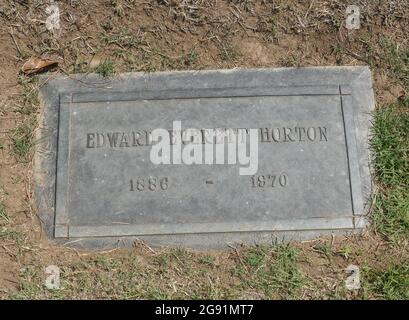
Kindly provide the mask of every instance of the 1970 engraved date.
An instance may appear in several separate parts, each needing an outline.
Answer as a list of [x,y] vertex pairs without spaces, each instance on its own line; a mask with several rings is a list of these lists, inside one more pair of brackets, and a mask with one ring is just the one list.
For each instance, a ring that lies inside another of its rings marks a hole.
[[273,188],[278,187],[283,188],[288,186],[288,177],[286,173],[282,173],[280,174],[256,175],[251,177],[251,184],[253,188]]

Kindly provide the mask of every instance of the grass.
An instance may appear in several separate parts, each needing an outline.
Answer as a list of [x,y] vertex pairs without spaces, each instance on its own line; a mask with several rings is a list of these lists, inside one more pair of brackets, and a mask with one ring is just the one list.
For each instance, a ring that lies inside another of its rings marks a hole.
[[107,45],[115,44],[121,48],[128,48],[137,47],[143,44],[145,44],[145,42],[142,36],[134,35],[131,31],[127,30],[124,30],[117,34],[111,34],[104,31],[102,32],[101,37],[102,42]]
[[388,239],[394,242],[406,241],[409,237],[409,99],[402,101],[377,109],[374,115],[373,134],[371,141],[371,147],[374,155],[374,159],[373,163],[379,188],[379,192],[376,196],[372,216],[373,223],[376,230],[382,234]]
[[397,243],[409,240],[409,201],[408,188],[394,188],[385,192],[380,192],[377,196],[372,216],[373,223],[376,230],[386,237],[390,241]]
[[102,76],[103,77],[110,77],[114,75],[115,73],[115,67],[113,62],[109,59],[106,59],[100,63],[96,69],[96,73]]
[[190,49],[187,53],[184,52],[180,55],[175,57],[171,57],[162,50],[155,48],[153,48],[143,52],[142,57],[143,66],[143,70],[147,72],[151,72],[159,70],[175,70],[184,69],[187,67],[193,67],[197,64],[199,57],[198,53],[196,52],[194,48]]
[[30,122],[26,122],[19,125],[12,130],[11,139],[12,144],[11,145],[12,151],[16,157],[17,161],[25,163],[29,161],[31,157],[32,151],[34,145],[33,138],[34,134],[33,132],[34,128],[34,124]]
[[5,222],[9,222],[9,218],[6,211],[5,205],[2,203],[0,203],[0,225]]
[[22,247],[25,242],[25,238],[23,234],[10,226],[11,219],[7,213],[4,203],[0,202],[0,243],[5,244],[5,241],[10,242],[16,246],[17,250],[17,254],[21,253],[23,248]]
[[[69,298],[82,298],[93,297],[99,299],[103,298],[126,299],[207,299],[243,298],[244,293],[254,294],[258,292],[265,298],[270,298],[274,296],[296,297],[297,292],[303,285],[304,279],[297,267],[297,252],[289,246],[266,246],[264,247],[250,247],[241,252],[245,258],[241,263],[236,264],[238,258],[232,256],[225,262],[216,261],[214,255],[205,253],[201,254],[195,253],[182,249],[175,249],[169,248],[142,258],[138,255],[125,255],[110,257],[102,255],[77,259],[66,261],[64,265],[59,266],[61,288],[57,290],[48,290],[44,285],[46,275],[37,260],[29,263],[21,270],[20,277],[19,290],[10,298],[19,299],[48,298],[60,299]],[[241,271],[236,270],[238,266],[243,267]]]
[[29,116],[36,113],[38,109],[39,105],[39,101],[37,85],[37,77],[29,77],[22,75],[18,75],[17,81],[22,87],[22,91],[21,104],[17,104],[17,112],[27,116]]
[[348,245],[339,249],[336,253],[337,254],[344,258],[345,260],[349,260],[353,253],[353,249],[349,246]]
[[24,235],[20,232],[4,226],[0,226],[0,239],[7,240],[13,242],[19,250],[23,249],[21,248],[24,243],[25,239]]
[[267,17],[259,17],[259,19],[257,23],[257,32],[258,32],[262,33],[263,37],[263,39],[267,42],[272,42],[276,43],[278,39],[277,32],[277,26],[275,18],[270,15],[267,15]]
[[222,61],[231,61],[237,58],[238,54],[236,50],[233,45],[229,42],[224,42],[226,43],[222,43],[220,47],[220,57]]
[[390,265],[385,270],[373,269],[369,268],[365,270],[363,275],[364,283],[364,298],[372,298],[392,300],[409,300],[409,261],[404,261],[403,263]]
[[409,97],[406,100],[382,107],[377,109],[374,115],[373,132],[373,137],[371,141],[372,149],[375,156],[374,163],[374,167],[377,175],[377,179],[380,184],[389,187],[405,187],[409,186]]
[[392,77],[401,82],[404,87],[409,88],[409,47],[395,43],[385,38],[380,38],[380,44],[383,53],[380,59],[382,59],[382,63],[386,65],[386,69],[392,74]]
[[264,293],[265,298],[269,299],[275,296],[283,298],[293,298],[297,296],[297,292],[301,289],[305,281],[298,268],[297,261],[297,250],[289,245],[276,245],[274,246],[258,246],[250,248],[244,254],[243,265],[238,265],[236,270],[242,281],[252,288]]
[[23,75],[19,75],[17,81],[22,87],[21,101],[17,104],[17,108],[15,111],[25,116],[25,120],[10,131],[11,149],[15,157],[18,162],[26,163],[30,161],[34,144],[35,146],[34,135],[34,130],[37,126],[36,115],[40,104],[38,94],[38,81],[36,77],[28,77]]

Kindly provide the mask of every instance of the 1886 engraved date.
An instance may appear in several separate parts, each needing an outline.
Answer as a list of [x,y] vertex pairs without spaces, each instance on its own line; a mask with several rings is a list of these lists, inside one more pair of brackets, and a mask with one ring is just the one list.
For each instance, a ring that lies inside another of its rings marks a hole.
[[145,191],[164,191],[168,189],[169,185],[169,178],[167,177],[159,177],[152,176],[148,177],[139,177],[135,179],[130,179],[130,191],[138,191],[140,192]]

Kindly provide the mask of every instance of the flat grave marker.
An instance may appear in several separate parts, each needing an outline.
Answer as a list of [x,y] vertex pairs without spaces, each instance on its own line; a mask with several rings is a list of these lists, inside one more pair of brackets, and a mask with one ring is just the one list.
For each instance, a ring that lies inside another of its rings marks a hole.
[[[318,68],[282,69],[225,70],[144,74],[124,74],[115,79],[107,80],[94,75],[56,78],[48,82],[42,89],[43,112],[41,138],[36,158],[35,197],[40,217],[49,235],[58,241],[91,247],[131,243],[139,238],[153,245],[181,245],[200,248],[219,247],[236,242],[270,242],[276,239],[303,239],[326,234],[360,231],[366,224],[367,202],[371,192],[368,144],[370,113],[374,105],[371,74],[367,67],[316,67]],[[154,138],[157,129],[169,134],[168,148],[169,156],[160,153],[165,164],[159,164],[152,160],[152,150],[157,142]],[[251,155],[252,142],[256,141],[257,162],[251,161],[248,154],[228,147],[241,141]],[[250,132],[256,132],[256,140],[251,140]]]

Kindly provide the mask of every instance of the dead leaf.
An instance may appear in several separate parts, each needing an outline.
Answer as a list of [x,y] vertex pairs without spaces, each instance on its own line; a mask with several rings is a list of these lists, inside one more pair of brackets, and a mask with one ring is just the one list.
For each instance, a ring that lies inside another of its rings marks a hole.
[[33,57],[26,61],[22,67],[21,71],[27,75],[28,75],[45,71],[56,66],[58,66],[58,61],[44,58]]

